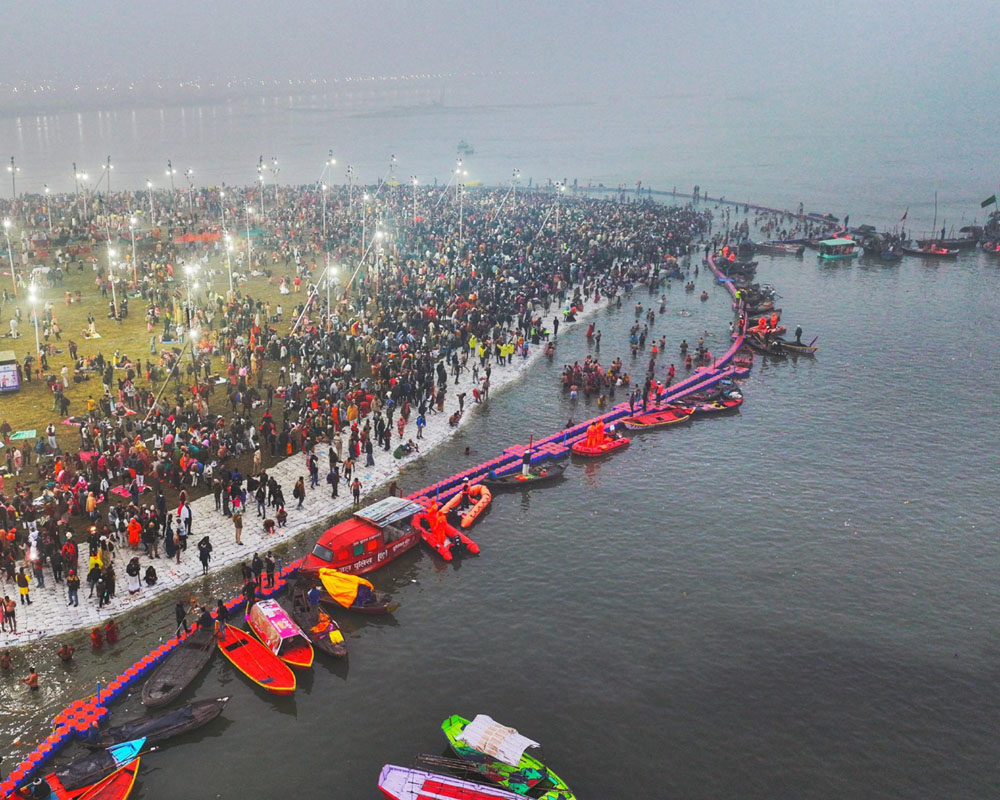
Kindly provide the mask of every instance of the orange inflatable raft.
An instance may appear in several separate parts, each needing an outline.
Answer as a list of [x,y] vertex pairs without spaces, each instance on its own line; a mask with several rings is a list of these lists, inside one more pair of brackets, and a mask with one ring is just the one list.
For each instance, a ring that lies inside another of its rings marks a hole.
[[463,547],[470,553],[479,554],[479,546],[466,535],[449,524],[442,510],[434,503],[424,512],[420,512],[414,516],[411,524],[420,534],[424,542],[434,550],[446,561],[452,561],[454,556],[453,550],[457,547]]
[[453,496],[441,506],[441,511],[446,515],[454,511],[458,514],[462,529],[468,528],[475,522],[491,503],[492,495],[488,488],[480,484],[475,484],[468,487],[468,495],[472,504],[467,510],[460,510],[464,489]]
[[602,456],[615,450],[626,447],[631,443],[629,438],[621,436],[608,436],[603,422],[597,421],[588,427],[586,438],[573,444],[570,450],[575,454],[587,457],[595,457]]

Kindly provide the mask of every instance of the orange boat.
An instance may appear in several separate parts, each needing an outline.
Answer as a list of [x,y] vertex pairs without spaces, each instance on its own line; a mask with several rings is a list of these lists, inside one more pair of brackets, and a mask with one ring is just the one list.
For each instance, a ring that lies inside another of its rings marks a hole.
[[603,422],[599,420],[588,426],[586,438],[576,442],[570,447],[573,454],[588,457],[598,457],[629,445],[631,440],[622,436],[609,436]]
[[453,511],[459,515],[461,528],[468,528],[477,520],[479,516],[491,503],[492,495],[489,489],[480,483],[470,485],[468,493],[472,505],[468,508],[463,510],[459,508],[464,490],[460,491],[454,495],[441,506],[441,510],[446,516]]
[[296,686],[296,677],[289,667],[263,644],[242,630],[227,624],[224,635],[218,638],[219,650],[237,669],[253,682],[272,693],[282,695],[294,693]]
[[420,534],[424,542],[446,561],[453,561],[455,548],[463,548],[469,553],[477,555],[480,551],[479,545],[461,531],[448,524],[444,514],[435,502],[425,511],[413,516],[412,525]]
[[267,599],[255,603],[246,619],[250,631],[275,655],[290,666],[300,668],[311,668],[314,660],[314,651],[311,643],[306,635],[285,610],[274,599]]
[[108,776],[99,782],[84,790],[79,794],[72,795],[73,800],[127,800],[134,786],[139,766],[140,758],[136,759]]
[[696,412],[695,406],[669,406],[666,408],[628,417],[622,420],[623,425],[630,430],[647,430],[660,428],[686,421]]

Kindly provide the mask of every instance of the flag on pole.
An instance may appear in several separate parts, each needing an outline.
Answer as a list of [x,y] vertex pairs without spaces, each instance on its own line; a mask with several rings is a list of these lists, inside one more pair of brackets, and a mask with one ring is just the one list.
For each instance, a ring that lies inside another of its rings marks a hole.
[[997,204],[997,197],[995,193],[993,195],[986,199],[981,202],[981,208],[984,208],[991,204]]
[[905,222],[907,218],[908,214],[908,206],[904,212],[904,215],[901,217],[900,222]]

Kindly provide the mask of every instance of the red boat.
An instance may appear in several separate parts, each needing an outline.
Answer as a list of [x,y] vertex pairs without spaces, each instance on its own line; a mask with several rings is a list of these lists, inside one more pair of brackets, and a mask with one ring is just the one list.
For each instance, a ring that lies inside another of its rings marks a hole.
[[300,563],[300,570],[315,573],[322,568],[332,568],[345,573],[362,574],[376,570],[415,546],[420,540],[420,533],[410,525],[410,520],[424,508],[419,504],[400,497],[388,497],[355,513],[351,518],[331,527],[322,535],[310,554],[306,555]]
[[738,410],[744,401],[742,394],[735,394],[731,396],[726,396],[711,402],[699,403],[694,406],[694,416],[703,416],[712,415],[730,412]]
[[625,418],[622,422],[627,429],[634,430],[646,430],[664,427],[686,421],[691,417],[695,410],[693,406],[670,406],[666,408]]
[[436,552],[444,561],[453,561],[455,548],[463,548],[471,554],[478,554],[480,550],[479,546],[465,534],[447,523],[444,513],[434,504],[427,511],[417,514],[413,519],[413,527],[418,530],[424,542]]
[[605,455],[618,449],[626,447],[630,444],[630,440],[626,437],[620,437],[616,438],[608,438],[599,444],[595,445],[588,445],[585,440],[574,443],[571,448],[572,452],[577,455],[587,457],[597,457]]

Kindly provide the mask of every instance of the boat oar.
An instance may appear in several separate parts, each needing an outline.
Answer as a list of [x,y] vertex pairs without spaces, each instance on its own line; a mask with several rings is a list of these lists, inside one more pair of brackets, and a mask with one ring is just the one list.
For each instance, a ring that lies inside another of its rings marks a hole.
[[812,347],[818,339],[818,334],[810,343],[810,344],[807,346]]

